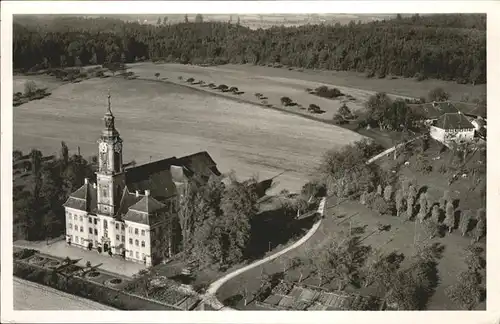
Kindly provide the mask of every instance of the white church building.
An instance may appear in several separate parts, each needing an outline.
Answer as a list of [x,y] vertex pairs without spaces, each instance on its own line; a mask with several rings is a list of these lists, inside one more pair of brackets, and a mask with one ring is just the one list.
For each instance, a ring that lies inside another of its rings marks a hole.
[[64,205],[66,216],[66,240],[68,244],[112,256],[122,257],[128,260],[152,265],[179,252],[179,247],[182,240],[177,214],[178,198],[183,192],[187,180],[195,174],[206,180],[212,175],[220,175],[215,163],[206,151],[179,158],[173,157],[125,169],[123,163],[123,141],[115,127],[115,120],[111,110],[110,98],[108,94],[108,110],[104,117],[104,128],[98,141],[98,169],[96,173],[96,184],[86,179],[82,186],[70,195]]

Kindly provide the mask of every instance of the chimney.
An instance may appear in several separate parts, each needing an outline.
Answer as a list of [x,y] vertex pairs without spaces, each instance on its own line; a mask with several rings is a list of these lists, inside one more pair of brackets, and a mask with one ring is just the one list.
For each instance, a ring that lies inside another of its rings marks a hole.
[[135,196],[138,197],[139,197],[139,192],[137,189],[135,192]]
[[88,185],[89,181],[89,179],[87,178],[84,179],[84,184],[87,185]]
[[149,196],[150,194],[150,190],[145,190],[145,196]]

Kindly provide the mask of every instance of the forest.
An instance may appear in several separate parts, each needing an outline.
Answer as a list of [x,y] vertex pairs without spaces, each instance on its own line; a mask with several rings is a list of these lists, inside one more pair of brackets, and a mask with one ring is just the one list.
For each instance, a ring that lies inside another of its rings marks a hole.
[[384,78],[390,76],[414,77],[421,81],[430,78],[466,83],[479,84],[486,82],[486,15],[476,14],[463,15],[451,14],[404,17],[398,16],[393,19],[364,23],[305,25],[293,27],[278,26],[268,29],[252,30],[237,23],[215,22],[204,22],[201,14],[193,22],[186,18],[183,23],[169,24],[159,16],[158,25],[147,25],[110,18],[61,17],[37,22],[34,18],[28,23],[25,17],[16,18],[13,31],[13,57],[15,70],[26,72],[48,68],[96,65],[112,62],[130,63],[148,60],[194,64],[218,65],[227,63],[269,65],[277,67],[285,66],[299,68],[362,72],[368,77]]

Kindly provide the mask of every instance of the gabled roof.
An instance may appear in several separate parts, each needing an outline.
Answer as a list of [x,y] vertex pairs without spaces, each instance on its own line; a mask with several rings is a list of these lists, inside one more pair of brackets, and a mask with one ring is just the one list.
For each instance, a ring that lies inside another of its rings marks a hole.
[[[125,179],[126,185],[123,191],[119,205],[116,212],[115,217],[147,224],[151,222],[150,217],[154,217],[165,208],[169,198],[177,194],[177,189],[174,181],[181,182],[185,179],[197,174],[207,177],[213,174],[220,175],[215,163],[207,152],[201,152],[194,154],[179,158],[173,157],[149,163],[131,168],[125,170]],[[97,209],[97,189],[87,182],[80,188],[70,195],[64,206],[95,213]],[[143,196],[146,189],[150,192],[148,196]],[[141,195],[136,195],[136,191],[141,193]]]
[[94,213],[97,209],[97,189],[93,187],[93,185],[89,183],[84,183],[81,187],[71,194],[67,200],[62,206],[80,210]]
[[[175,180],[171,171],[171,166],[176,166],[181,167],[184,175],[190,177],[195,174],[199,174],[207,177],[213,174],[220,175],[215,163],[208,153],[205,151],[179,158],[173,157],[130,168],[125,171],[126,184],[130,192],[150,190],[151,196],[159,200],[163,200],[176,194]],[[177,179],[181,175],[174,172]]]
[[421,104],[412,104],[408,106],[415,112],[423,116],[427,119],[436,119],[446,113],[458,113],[459,111],[453,103],[447,102],[437,102]]
[[150,196],[142,196],[139,201],[135,204],[129,207],[128,212],[123,216],[123,220],[128,221],[150,225],[156,223],[159,219],[158,215],[166,206]]
[[471,123],[467,118],[466,116],[460,113],[446,113],[439,118],[436,123],[435,126],[442,129],[473,129],[474,127]]

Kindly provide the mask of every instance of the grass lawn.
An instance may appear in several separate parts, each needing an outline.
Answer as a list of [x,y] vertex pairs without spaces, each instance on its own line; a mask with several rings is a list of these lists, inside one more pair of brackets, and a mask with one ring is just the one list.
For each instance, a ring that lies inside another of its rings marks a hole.
[[[463,211],[467,209],[472,211],[474,216],[478,208],[485,207],[481,198],[481,190],[486,190],[486,180],[485,176],[475,178],[472,173],[468,171],[476,167],[481,163],[486,163],[486,161],[480,162],[481,158],[478,152],[473,155],[467,156],[464,168],[467,177],[463,178],[460,175],[451,185],[447,184],[451,176],[450,166],[452,162],[452,154],[450,150],[441,151],[442,145],[433,140],[430,140],[430,147],[425,151],[433,167],[432,172],[425,174],[417,170],[419,163],[416,154],[405,160],[410,163],[408,166],[402,165],[399,171],[401,176],[400,180],[407,179],[418,185],[419,188],[425,185],[433,201],[438,202],[443,195],[444,191],[449,190],[453,199],[458,199],[458,209]],[[393,154],[390,154],[376,162],[385,170],[391,170],[396,168]],[[446,168],[447,173],[440,172],[441,165]]]
[[[233,279],[222,286],[218,293],[219,300],[229,302],[233,299],[235,307],[239,309],[258,310],[262,308],[254,303],[251,297],[247,298],[249,302],[246,308],[240,294],[243,284],[247,287],[250,296],[257,291],[260,284],[261,272],[272,274],[282,272],[284,268],[284,263],[294,257],[306,258],[314,250],[321,250],[333,237],[345,237],[349,232],[361,238],[362,244],[379,249],[386,253],[396,251],[405,255],[402,267],[408,266],[415,249],[414,241],[418,243],[425,241],[424,231],[420,224],[413,222],[406,222],[398,217],[388,216],[380,216],[357,202],[338,202],[335,197],[331,197],[327,204],[327,215],[319,229],[312,238],[303,245],[287,254],[285,258],[281,258],[249,271]],[[472,240],[468,237],[462,237],[457,231],[440,238],[435,238],[429,243],[441,243],[444,247],[443,257],[439,260],[438,269],[439,283],[435,293],[430,300],[427,308],[431,310],[457,309],[444,293],[445,288],[456,282],[456,277],[459,272],[466,269],[466,265],[464,261],[464,249]],[[286,280],[293,281],[298,281],[302,270],[303,279],[302,283],[315,286],[319,285],[319,279],[310,271],[307,265],[300,268],[287,270]],[[376,294],[373,288],[356,288],[349,285],[345,290],[363,295]],[[337,283],[325,281],[321,286],[333,291],[337,290]],[[390,225],[390,230],[381,232],[377,230],[379,224]],[[477,309],[486,309],[484,301]]]

